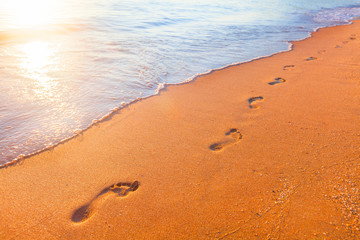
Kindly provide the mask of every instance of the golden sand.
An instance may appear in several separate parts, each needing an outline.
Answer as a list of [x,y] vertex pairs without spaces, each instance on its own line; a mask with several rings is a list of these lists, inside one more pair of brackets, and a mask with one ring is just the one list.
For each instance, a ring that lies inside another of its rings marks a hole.
[[332,27],[319,30],[310,38],[294,43],[292,51],[215,71],[200,77],[191,83],[168,87],[158,95],[130,105],[71,140],[0,170],[0,239],[273,239],[348,239],[360,237],[360,148],[360,22],[356,21],[351,25]]

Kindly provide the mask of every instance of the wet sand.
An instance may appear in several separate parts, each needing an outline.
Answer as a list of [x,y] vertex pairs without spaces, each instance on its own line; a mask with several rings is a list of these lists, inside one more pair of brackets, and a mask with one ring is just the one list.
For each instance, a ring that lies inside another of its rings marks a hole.
[[192,83],[168,87],[158,95],[130,105],[71,140],[0,170],[0,239],[274,239],[355,239],[360,237],[360,177],[360,22],[350,25],[321,29],[306,40],[295,42],[292,51],[230,67],[199,77]]

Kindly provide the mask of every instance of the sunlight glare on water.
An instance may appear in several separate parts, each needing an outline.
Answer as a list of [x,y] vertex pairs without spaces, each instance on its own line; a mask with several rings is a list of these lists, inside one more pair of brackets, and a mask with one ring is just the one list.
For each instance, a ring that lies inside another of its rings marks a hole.
[[45,84],[52,79],[46,74],[50,71],[49,67],[54,59],[56,59],[54,56],[54,49],[49,47],[49,44],[46,42],[36,41],[34,42],[30,42],[25,44],[20,48],[22,52],[23,56],[23,62],[19,65],[23,73],[22,76],[26,77],[35,81],[42,82],[40,83]]

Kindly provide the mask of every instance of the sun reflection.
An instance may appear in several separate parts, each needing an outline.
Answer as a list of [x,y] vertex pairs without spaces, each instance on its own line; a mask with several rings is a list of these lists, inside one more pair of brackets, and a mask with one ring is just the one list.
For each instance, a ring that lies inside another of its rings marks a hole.
[[21,49],[24,55],[23,61],[21,65],[22,69],[24,69],[27,76],[31,78],[38,78],[42,75],[46,74],[50,70],[46,67],[51,63],[51,58],[54,54],[53,49],[48,46],[50,45],[46,42],[36,41],[35,42],[31,42],[23,45]]
[[60,5],[61,1],[57,0],[1,0],[0,6],[5,9],[8,16],[10,22],[13,26],[22,28],[37,27],[47,25],[53,23],[59,15]]
[[56,62],[55,49],[49,45],[49,43],[41,41],[36,41],[25,44],[20,48],[22,57],[22,62],[20,65],[22,72],[23,77],[33,80],[35,86],[34,87],[37,97],[43,98],[47,98],[53,95],[54,82],[50,74],[56,70]]
[[24,54],[24,61],[22,65],[22,66],[27,72],[32,74],[37,73],[46,73],[47,69],[46,70],[46,65],[50,63],[51,61],[50,57],[54,54],[54,50],[50,48],[48,43],[46,42],[37,41],[35,42],[31,42],[23,45],[21,49]]

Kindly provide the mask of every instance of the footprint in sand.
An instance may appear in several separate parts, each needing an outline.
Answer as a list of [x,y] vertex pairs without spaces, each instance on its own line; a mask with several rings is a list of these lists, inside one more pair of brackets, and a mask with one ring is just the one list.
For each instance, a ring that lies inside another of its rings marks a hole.
[[253,97],[248,99],[249,106],[251,109],[255,109],[260,108],[256,105],[252,103],[257,102],[263,101],[264,98],[261,96],[257,96],[259,97]]
[[351,34],[350,38],[348,39],[352,40],[356,40],[357,39],[357,35],[355,34]]
[[230,146],[236,143],[242,139],[242,135],[238,129],[234,128],[233,128],[224,134],[228,137],[222,141],[215,143],[209,146],[209,148],[213,151],[218,151],[222,150],[226,147]]
[[319,50],[318,52],[319,54],[323,54],[327,51],[325,50]]
[[344,41],[341,43],[346,44],[348,43],[348,41]]
[[270,85],[274,85],[286,82],[286,80],[284,78],[278,77],[279,78],[275,78],[274,81],[267,83]]
[[336,45],[335,48],[343,48],[339,45]]
[[317,58],[315,57],[310,57],[305,60],[308,61],[317,60]]
[[80,223],[84,222],[90,218],[94,213],[99,205],[101,203],[109,196],[115,194],[119,196],[119,197],[123,197],[127,196],[130,192],[134,192],[138,189],[140,185],[138,181],[133,181],[135,182],[120,182],[104,189],[95,197],[88,203],[80,207],[76,210],[74,212],[72,215],[71,220],[76,223]]
[[285,65],[284,67],[283,65],[283,70],[291,70],[296,66],[294,65]]

